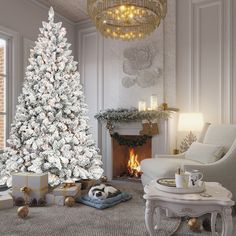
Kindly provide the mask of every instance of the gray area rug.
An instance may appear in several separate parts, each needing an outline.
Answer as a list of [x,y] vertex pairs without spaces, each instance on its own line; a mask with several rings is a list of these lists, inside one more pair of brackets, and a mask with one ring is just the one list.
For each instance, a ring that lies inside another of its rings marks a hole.
[[[30,208],[30,213],[27,219],[19,219],[16,213],[17,207],[14,208],[0,211],[0,235],[3,236],[52,236],[147,236],[147,233],[144,220],[145,203],[142,197],[143,195],[143,189],[141,184],[139,183],[122,182],[114,181],[113,185],[134,195],[132,200],[122,203],[111,208],[103,210],[99,210],[80,204],[79,204],[72,208],[62,207],[56,207]],[[180,223],[180,218],[170,219],[163,217],[161,225],[162,227],[155,235],[162,236],[172,235],[176,231]]]
[[[17,207],[6,210],[0,210],[0,236],[83,236],[147,236],[144,218],[145,203],[142,197],[143,195],[143,186],[139,183],[124,182],[118,181],[113,181],[113,185],[120,189],[128,192],[133,195],[133,199],[127,202],[122,203],[111,208],[103,210],[99,210],[80,204],[78,204],[72,208],[51,206],[53,207],[34,208],[30,208],[30,213],[27,219],[19,219],[16,213]],[[182,220],[179,218],[166,218],[163,214],[162,217],[161,227],[155,236],[167,236],[171,235],[176,236],[208,236],[212,235],[211,232],[207,232],[203,230],[199,233],[192,232],[188,227],[186,220]],[[236,235],[236,217],[233,217],[234,227],[233,235]],[[218,219],[217,229],[221,230],[221,221]]]

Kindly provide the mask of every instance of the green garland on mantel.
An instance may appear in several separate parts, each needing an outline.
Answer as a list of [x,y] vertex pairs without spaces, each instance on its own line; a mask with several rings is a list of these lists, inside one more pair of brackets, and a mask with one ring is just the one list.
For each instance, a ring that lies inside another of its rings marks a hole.
[[114,138],[119,144],[120,145],[125,145],[129,147],[134,147],[141,146],[147,142],[147,140],[152,138],[152,136],[145,135],[141,135],[135,138],[136,139],[132,138],[128,138],[121,135],[118,135],[120,134],[116,132],[111,134],[110,134],[112,138]]
[[95,118],[103,122],[113,122],[111,123],[126,122],[139,121],[146,120],[151,121],[155,119],[168,119],[170,116],[171,112],[168,110],[162,110],[164,109],[145,111],[140,111],[136,108],[127,109],[123,108],[119,108],[117,109],[108,109],[104,111],[101,111],[95,115]]
[[114,125],[115,123],[124,122],[130,122],[146,120],[149,122],[152,122],[152,120],[158,120],[163,119],[165,120],[169,118],[171,113],[170,111],[161,109],[158,110],[144,111],[139,112],[137,108],[126,109],[124,108],[120,108],[118,109],[108,109],[104,111],[98,112],[95,116],[96,119],[102,122],[106,122],[106,126],[110,133],[111,137],[112,137],[121,145],[126,145],[130,147],[132,147],[141,146],[147,142],[147,140],[151,138],[151,136],[145,135],[141,135],[138,137],[134,139],[135,138],[125,138],[124,136],[118,135],[120,134],[116,132],[114,133],[113,131],[115,126]]

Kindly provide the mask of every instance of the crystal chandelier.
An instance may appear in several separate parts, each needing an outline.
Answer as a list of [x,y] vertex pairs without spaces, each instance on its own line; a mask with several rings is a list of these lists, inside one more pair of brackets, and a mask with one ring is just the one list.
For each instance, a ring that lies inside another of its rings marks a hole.
[[116,39],[127,40],[133,40],[138,38],[142,38],[154,31],[160,24],[161,20],[165,18],[167,10],[167,0],[87,0],[87,7],[88,13],[90,17],[95,24],[97,28],[104,36]]

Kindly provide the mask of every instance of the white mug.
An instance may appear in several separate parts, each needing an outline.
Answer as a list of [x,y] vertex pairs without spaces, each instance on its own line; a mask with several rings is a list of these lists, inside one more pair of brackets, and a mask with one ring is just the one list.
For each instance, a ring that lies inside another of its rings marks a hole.
[[188,187],[189,175],[185,174],[177,174],[176,172],[175,176],[176,188],[186,188]]
[[202,173],[198,170],[193,170],[189,171],[186,171],[185,174],[189,175],[188,186],[190,187],[194,187],[198,186],[203,177],[203,173]]

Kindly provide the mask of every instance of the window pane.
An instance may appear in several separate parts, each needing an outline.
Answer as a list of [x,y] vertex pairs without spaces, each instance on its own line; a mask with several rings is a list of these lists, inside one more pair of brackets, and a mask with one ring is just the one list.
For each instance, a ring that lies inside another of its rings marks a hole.
[[0,115],[0,150],[4,149],[5,148],[5,144],[6,142],[5,143],[6,135],[5,128],[6,120],[6,116],[4,115]]
[[5,106],[6,100],[5,102],[6,98],[6,92],[5,94],[6,88],[5,90],[6,86],[6,78],[5,76],[1,76],[0,74],[0,112],[6,112],[6,104]]
[[0,75],[4,74],[5,76],[6,72],[6,40],[0,38]]

